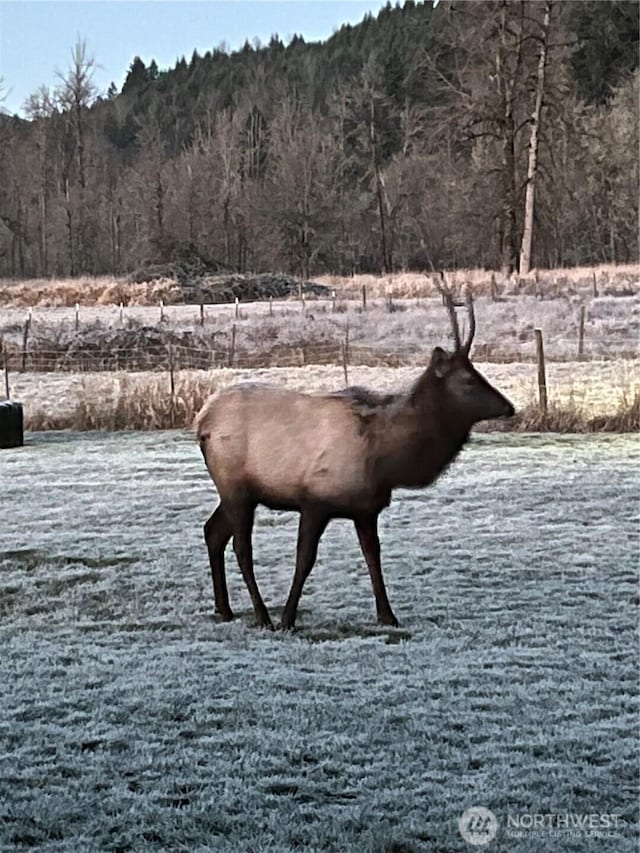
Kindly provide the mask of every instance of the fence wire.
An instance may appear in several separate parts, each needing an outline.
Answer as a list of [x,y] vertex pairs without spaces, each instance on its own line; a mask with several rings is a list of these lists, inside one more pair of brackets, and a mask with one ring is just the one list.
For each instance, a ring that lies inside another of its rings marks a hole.
[[[424,366],[430,357],[432,340],[417,340],[422,335],[407,334],[413,342],[398,344],[398,336],[405,334],[401,328],[386,326],[387,341],[370,342],[365,339],[387,315],[422,306],[427,318],[432,307],[442,314],[438,299],[369,300],[366,307],[368,328],[356,328],[355,319],[364,317],[364,305],[332,299],[212,305],[130,306],[85,306],[32,309],[25,315],[25,309],[2,309],[1,362],[9,372],[74,372],[206,370],[225,368],[301,367],[307,365],[378,366]],[[569,325],[564,335],[545,333],[546,361],[637,359],[639,338],[632,336],[632,324],[618,334],[600,334],[584,326],[584,317],[581,324]],[[482,332],[474,343],[473,356],[476,362],[536,362],[536,349],[533,328],[514,330],[482,340]],[[331,323],[305,325],[305,319],[331,317]],[[259,323],[272,316],[273,324]]]
[[[410,345],[391,348],[347,342],[343,339],[324,343],[279,345],[264,349],[251,349],[244,346],[240,334],[234,342],[214,347],[182,345],[168,340],[162,343],[151,342],[148,347],[110,347],[75,349],[22,348],[5,342],[0,361],[9,372],[74,372],[145,371],[184,370],[210,370],[225,368],[301,367],[311,365],[385,366],[389,367],[422,366],[428,362],[431,349],[421,349]],[[599,361],[637,358],[637,346],[634,340],[621,348],[619,339],[601,339],[592,342],[582,355],[562,355],[549,348],[546,353],[546,361]],[[474,350],[474,362],[533,362],[536,358],[531,335],[531,352],[522,349],[496,349],[490,345],[479,343]]]

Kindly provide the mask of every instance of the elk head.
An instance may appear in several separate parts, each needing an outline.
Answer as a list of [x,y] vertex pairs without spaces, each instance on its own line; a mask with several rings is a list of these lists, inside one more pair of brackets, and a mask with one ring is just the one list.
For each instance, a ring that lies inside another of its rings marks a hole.
[[436,286],[442,297],[450,319],[455,350],[451,354],[438,346],[433,350],[428,372],[434,385],[439,388],[441,400],[448,411],[462,422],[470,426],[481,420],[513,416],[514,406],[476,370],[469,358],[469,354],[476,328],[475,314],[471,291],[467,286],[465,299],[469,321],[469,327],[464,343],[461,337],[453,297],[445,282],[444,275],[440,272],[440,280],[436,281]]

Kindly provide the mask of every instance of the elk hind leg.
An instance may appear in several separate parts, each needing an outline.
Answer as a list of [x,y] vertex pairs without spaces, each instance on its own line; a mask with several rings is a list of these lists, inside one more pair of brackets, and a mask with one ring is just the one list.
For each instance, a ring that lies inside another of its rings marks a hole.
[[234,615],[230,607],[226,582],[224,552],[232,534],[232,530],[230,522],[221,502],[204,526],[204,536],[208,552],[213,584],[215,615],[218,621],[226,622],[233,619]]

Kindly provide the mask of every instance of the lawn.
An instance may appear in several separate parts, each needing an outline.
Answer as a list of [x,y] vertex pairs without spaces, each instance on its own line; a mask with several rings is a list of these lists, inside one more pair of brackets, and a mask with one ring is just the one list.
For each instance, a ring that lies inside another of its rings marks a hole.
[[[638,441],[632,436],[485,435],[475,439],[444,479],[426,492],[400,492],[382,519],[383,561],[389,596],[402,628],[385,629],[375,626],[373,596],[353,530],[345,521],[330,525],[303,597],[297,634],[253,629],[249,600],[231,554],[228,563],[231,602],[241,618],[229,625],[215,625],[202,526],[216,500],[193,438],[181,432],[150,433],[30,433],[26,448],[0,454],[0,849],[92,850],[340,851],[402,853],[413,851],[636,851],[637,841],[638,585]],[[296,518],[261,511],[255,532],[256,574],[266,601],[277,619],[292,577]],[[473,848],[459,835],[458,818],[471,805],[491,808],[498,821],[497,837],[484,848]],[[565,814],[580,826],[571,833],[533,823],[534,815]],[[615,816],[615,828],[587,830],[584,815]]]

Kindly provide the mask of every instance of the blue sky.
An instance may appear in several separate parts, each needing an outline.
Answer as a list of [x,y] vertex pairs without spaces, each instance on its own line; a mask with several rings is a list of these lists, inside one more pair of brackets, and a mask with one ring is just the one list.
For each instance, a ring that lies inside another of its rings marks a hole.
[[182,54],[189,58],[194,49],[202,53],[224,42],[232,49],[240,48],[245,40],[257,37],[264,42],[276,31],[285,42],[295,33],[302,34],[307,41],[327,39],[342,23],[358,23],[368,10],[375,14],[384,5],[383,1],[349,0],[224,0],[96,0],[0,0],[0,74],[9,93],[3,105],[7,111],[20,113],[26,97],[42,84],[56,85],[56,69],[64,70],[68,67],[71,49],[78,36],[86,40],[89,51],[100,66],[94,79],[100,89],[105,91],[112,79],[120,88],[133,57],[138,54],[146,63],[154,57],[160,68],[171,66]]

